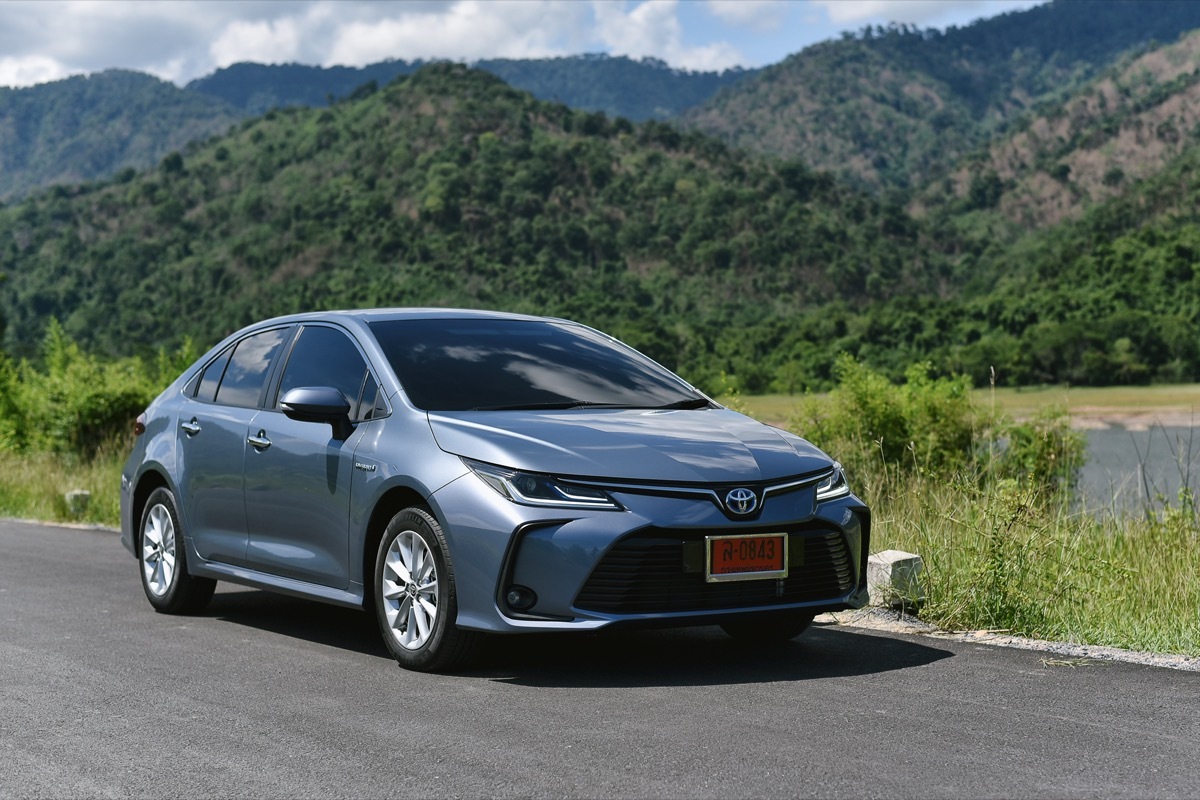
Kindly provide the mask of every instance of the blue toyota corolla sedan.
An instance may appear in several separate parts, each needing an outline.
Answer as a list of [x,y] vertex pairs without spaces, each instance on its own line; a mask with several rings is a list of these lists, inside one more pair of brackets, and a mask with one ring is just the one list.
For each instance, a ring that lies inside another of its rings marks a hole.
[[267,320],[234,333],[207,353],[155,399],[137,421],[138,438],[121,476],[122,543],[138,559],[145,595],[158,612],[187,613],[203,609],[219,579],[374,612],[387,648],[404,668],[441,671],[463,663],[484,634],[595,630],[613,626],[718,624],[731,635],[749,642],[783,641],[804,632],[817,613],[865,605],[870,514],[850,489],[839,465],[810,442],[722,407],[661,366],[602,332],[570,321],[490,312],[435,309],[382,309],[303,314]]

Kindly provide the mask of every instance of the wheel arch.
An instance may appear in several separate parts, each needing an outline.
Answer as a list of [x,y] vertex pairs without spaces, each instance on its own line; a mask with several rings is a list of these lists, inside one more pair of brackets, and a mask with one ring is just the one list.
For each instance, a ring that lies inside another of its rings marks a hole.
[[130,506],[130,515],[131,537],[135,554],[141,546],[141,540],[142,532],[141,527],[142,516],[149,497],[156,489],[161,488],[171,489],[171,485],[163,473],[155,469],[147,469],[138,479],[132,494]]
[[388,524],[396,514],[407,508],[415,506],[422,508],[437,518],[437,515],[426,497],[413,488],[405,486],[397,486],[390,489],[381,496],[373,509],[366,528],[361,555],[362,562],[363,608],[370,611],[374,603],[374,581],[376,552]]

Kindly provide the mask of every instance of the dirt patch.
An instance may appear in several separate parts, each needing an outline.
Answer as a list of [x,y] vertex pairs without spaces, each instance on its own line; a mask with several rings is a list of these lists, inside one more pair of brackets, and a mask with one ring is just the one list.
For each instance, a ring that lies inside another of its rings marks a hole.
[[1071,428],[1078,430],[1101,430],[1115,428],[1137,431],[1143,431],[1161,427],[1194,427],[1200,424],[1200,419],[1194,411],[1165,410],[1121,411],[1083,407],[1070,409]]

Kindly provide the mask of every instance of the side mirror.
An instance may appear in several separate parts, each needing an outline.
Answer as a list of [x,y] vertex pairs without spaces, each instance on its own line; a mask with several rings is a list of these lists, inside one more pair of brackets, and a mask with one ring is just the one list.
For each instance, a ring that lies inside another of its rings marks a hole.
[[341,392],[331,387],[297,387],[286,392],[280,402],[281,409],[286,416],[297,421],[308,422],[327,423],[331,425],[334,437],[341,441],[347,439],[353,431],[353,426],[349,418],[350,404]]

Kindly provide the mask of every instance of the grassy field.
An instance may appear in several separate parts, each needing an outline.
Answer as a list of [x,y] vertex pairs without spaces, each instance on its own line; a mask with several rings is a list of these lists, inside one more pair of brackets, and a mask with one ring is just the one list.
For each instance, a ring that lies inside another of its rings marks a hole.
[[[979,408],[1021,419],[1026,418],[1043,409],[1053,407],[1065,408],[1072,416],[1082,421],[1090,417],[1156,414],[1162,414],[1185,418],[1195,415],[1195,424],[1200,425],[1200,384],[1128,387],[1044,387],[1013,389],[1007,388],[974,390],[975,402]],[[795,410],[799,397],[785,394],[740,396],[740,407],[753,416],[770,424],[785,424]]]

